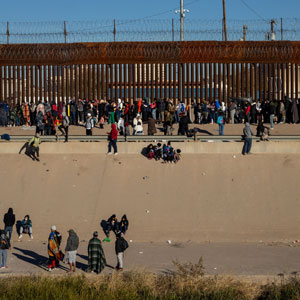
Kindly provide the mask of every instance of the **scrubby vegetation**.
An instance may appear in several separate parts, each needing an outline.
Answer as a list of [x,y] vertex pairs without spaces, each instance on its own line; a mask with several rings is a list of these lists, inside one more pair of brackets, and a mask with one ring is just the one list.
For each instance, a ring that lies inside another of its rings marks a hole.
[[171,271],[164,274],[155,274],[147,272],[140,272],[134,271],[95,276],[45,276],[39,277],[29,276],[4,278],[0,280],[0,299],[7,300],[23,299],[30,300],[92,300],[96,299],[107,300],[186,300],[289,300],[300,300],[300,281],[295,278],[286,281],[279,284],[272,284],[264,286],[260,286],[256,284],[244,283],[227,278],[209,277],[204,276],[204,270],[201,258],[197,264],[185,264],[175,261],[174,264],[177,268],[176,272]]

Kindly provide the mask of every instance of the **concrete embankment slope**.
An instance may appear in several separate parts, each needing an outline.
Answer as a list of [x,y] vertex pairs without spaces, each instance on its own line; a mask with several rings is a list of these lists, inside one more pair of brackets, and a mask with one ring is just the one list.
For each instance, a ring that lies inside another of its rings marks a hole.
[[[41,144],[40,151],[43,154],[103,154],[107,152],[107,142],[82,142],[77,141],[68,143],[58,142],[44,142]],[[223,139],[227,142],[217,141],[209,141],[205,140],[196,142],[192,141],[186,142],[173,142],[173,147],[181,149],[183,153],[187,154],[220,153],[241,153],[243,143]],[[273,141],[265,142],[253,141],[252,152],[255,153],[300,153],[300,141]],[[143,148],[147,146],[150,142],[118,142],[118,152],[122,154],[140,154]],[[24,144],[24,142],[0,142],[0,154],[17,154]]]
[[[95,229],[100,231],[99,221],[115,213],[119,216],[126,212],[130,222],[130,229],[126,238],[136,241],[196,241],[266,241],[293,240],[299,238],[299,219],[300,203],[299,188],[300,154],[255,154],[248,156],[225,154],[184,154],[179,164],[164,165],[159,162],[149,161],[140,155],[124,154],[115,157],[102,154],[41,154],[41,162],[34,162],[24,155],[12,154],[0,154],[0,182],[1,198],[0,213],[4,214],[9,207],[13,207],[19,220],[26,214],[30,214],[33,222],[34,239],[46,240],[50,226],[54,224],[65,236],[68,229],[73,228],[78,232],[81,238],[87,240]],[[96,145],[101,143],[80,143],[84,145]],[[43,144],[42,150],[46,149]]]

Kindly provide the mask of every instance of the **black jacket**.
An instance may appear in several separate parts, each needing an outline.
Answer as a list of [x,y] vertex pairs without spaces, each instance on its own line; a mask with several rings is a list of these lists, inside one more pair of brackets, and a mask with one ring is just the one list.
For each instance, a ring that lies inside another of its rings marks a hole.
[[184,116],[180,118],[179,125],[178,134],[185,135],[188,130],[188,125],[189,121],[187,117],[188,116]]
[[15,223],[15,214],[14,216],[13,211],[11,208],[7,211],[9,212],[4,215],[4,220],[3,220],[6,228],[8,226],[13,226]]
[[115,250],[116,254],[123,252],[128,248],[128,244],[126,240],[122,237],[117,237],[115,244]]

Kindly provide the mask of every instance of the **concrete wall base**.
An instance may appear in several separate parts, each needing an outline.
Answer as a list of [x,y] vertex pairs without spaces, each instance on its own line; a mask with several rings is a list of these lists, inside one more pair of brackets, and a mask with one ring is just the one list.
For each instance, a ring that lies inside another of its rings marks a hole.
[[[59,142],[45,142],[40,145],[40,154],[103,154],[107,152],[107,142],[71,142],[67,143]],[[242,152],[243,142],[175,142],[171,145],[176,149],[181,149],[183,154],[214,153],[230,153],[237,154]],[[253,144],[251,152],[256,153],[300,153],[300,141],[280,141],[258,142],[253,141]],[[130,154],[139,154],[145,146],[146,148],[149,143],[141,142],[118,142],[118,152],[121,154],[125,153]],[[0,142],[0,154],[15,154],[19,152],[24,143],[16,142]]]

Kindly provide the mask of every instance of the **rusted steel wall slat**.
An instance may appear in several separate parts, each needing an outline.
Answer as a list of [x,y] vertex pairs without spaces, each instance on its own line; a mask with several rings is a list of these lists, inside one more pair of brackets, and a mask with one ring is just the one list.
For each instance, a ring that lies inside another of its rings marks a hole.
[[199,65],[197,62],[195,65],[196,70],[195,68],[196,76],[196,101],[198,104],[199,100]]
[[173,70],[173,96],[174,102],[177,97],[177,72],[176,72],[178,65],[174,64],[172,64]]
[[295,98],[298,99],[299,97],[299,66],[297,63],[295,66]]
[[290,64],[286,64],[286,69],[285,67],[286,73],[286,93],[287,97],[291,98],[290,87],[291,83],[290,85]]
[[295,70],[293,62],[290,66],[291,70],[290,83],[291,81],[291,98],[294,99],[295,99],[295,79],[294,72]]
[[[166,64],[163,65],[164,71],[164,93],[162,97],[161,96],[161,100],[163,98],[167,98],[168,96],[168,65]],[[170,78],[170,74],[169,72],[169,76]]]
[[146,96],[149,100],[150,96],[150,68],[149,64],[146,64]]

